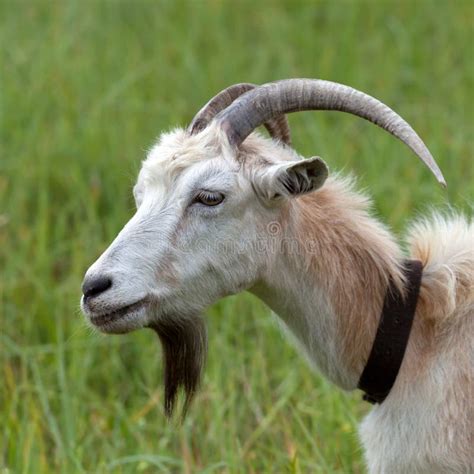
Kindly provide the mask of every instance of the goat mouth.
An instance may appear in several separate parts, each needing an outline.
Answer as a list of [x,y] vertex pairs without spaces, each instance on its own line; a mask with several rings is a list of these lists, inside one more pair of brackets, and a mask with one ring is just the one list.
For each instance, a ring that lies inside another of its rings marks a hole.
[[92,324],[96,326],[103,326],[111,322],[122,318],[130,314],[138,311],[144,307],[146,303],[146,298],[122,307],[104,313],[98,314],[91,314],[89,318]]

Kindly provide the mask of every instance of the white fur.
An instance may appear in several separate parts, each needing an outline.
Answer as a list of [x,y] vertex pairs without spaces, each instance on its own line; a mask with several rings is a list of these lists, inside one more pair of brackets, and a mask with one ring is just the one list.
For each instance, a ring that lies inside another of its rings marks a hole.
[[429,305],[425,314],[417,313],[417,317],[427,318],[436,329],[435,347],[428,349],[431,354],[425,361],[419,360],[415,373],[401,383],[397,382],[386,401],[373,409],[361,424],[360,434],[366,450],[366,456],[370,472],[391,474],[474,473],[474,387],[473,382],[474,348],[473,340],[474,330],[474,226],[460,216],[444,217],[435,213],[431,219],[424,219],[412,226],[409,233],[409,243],[413,256],[422,260],[424,264],[423,283],[425,289],[435,285],[436,292],[428,297],[436,299],[433,310]]
[[[88,318],[114,311],[137,301],[144,301],[146,306],[100,327],[103,332],[124,332],[144,326],[157,319],[171,315],[192,317],[223,296],[249,290],[261,297],[281,318],[307,358],[331,380],[344,389],[354,389],[367,359],[376,329],[387,282],[391,278],[401,285],[400,263],[403,257],[396,242],[384,226],[370,216],[367,199],[352,190],[348,182],[339,178],[331,179],[317,192],[323,180],[313,179],[314,193],[307,196],[286,196],[280,178],[288,163],[303,160],[294,150],[252,133],[238,151],[231,148],[222,132],[212,124],[194,137],[179,129],[163,135],[143,164],[134,191],[138,210],[107,250],[87,272],[86,278],[107,274],[114,280],[111,288],[82,305]],[[439,216],[415,225],[411,231],[412,256],[424,262],[422,294],[405,360],[394,388],[385,402],[374,408],[360,426],[370,473],[399,473],[474,472],[472,429],[474,404],[472,390],[474,276],[473,228],[461,217],[448,221]],[[201,189],[217,191],[227,196],[222,204],[211,208],[193,203],[193,196]],[[437,298],[439,316],[429,305]]]

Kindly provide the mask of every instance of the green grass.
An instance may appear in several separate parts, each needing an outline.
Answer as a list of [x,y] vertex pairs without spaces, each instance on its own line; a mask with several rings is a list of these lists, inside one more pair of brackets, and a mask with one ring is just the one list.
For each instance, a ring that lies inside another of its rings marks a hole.
[[171,1],[0,1],[0,473],[160,472],[193,473],[360,473],[365,471],[356,433],[357,422],[368,409],[356,393],[347,396],[310,371],[279,332],[267,309],[254,298],[244,294],[221,301],[208,311],[210,350],[203,387],[183,425],[166,423],[162,410],[162,381],[159,345],[153,333],[144,331],[117,337],[102,337],[87,330],[78,309],[82,275],[133,213],[131,190],[140,161],[161,130],[186,123],[212,94],[231,83],[242,81],[262,82],[287,77],[318,77],[350,84],[386,101],[410,121],[426,141],[445,173],[449,188],[444,192],[417,159],[401,144],[372,125],[343,114],[306,113],[290,117],[296,147],[304,154],[320,154],[333,168],[355,173],[374,196],[376,212],[397,231],[430,206],[452,206],[470,213],[473,199],[473,7],[470,1],[333,1],[329,2]]

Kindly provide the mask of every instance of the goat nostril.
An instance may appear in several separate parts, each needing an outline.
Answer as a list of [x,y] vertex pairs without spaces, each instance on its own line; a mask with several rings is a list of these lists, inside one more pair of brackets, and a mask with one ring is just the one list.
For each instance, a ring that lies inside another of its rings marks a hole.
[[87,298],[94,297],[110,288],[112,285],[112,278],[105,276],[98,276],[100,277],[86,278],[82,285],[82,289],[84,297]]

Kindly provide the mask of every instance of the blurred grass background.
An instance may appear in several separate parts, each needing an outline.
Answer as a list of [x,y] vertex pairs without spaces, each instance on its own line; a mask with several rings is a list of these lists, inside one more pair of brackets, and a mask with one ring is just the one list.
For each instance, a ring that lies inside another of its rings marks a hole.
[[413,124],[433,152],[445,174],[449,188],[444,192],[408,149],[371,124],[344,114],[308,113],[290,116],[295,146],[304,154],[320,154],[333,168],[355,173],[374,196],[376,212],[397,231],[433,204],[471,212],[473,196],[473,3],[469,1],[235,1],[0,1],[0,473],[164,472],[182,473],[364,473],[356,431],[357,422],[368,409],[357,394],[345,395],[313,373],[282,337],[266,308],[248,294],[226,299],[209,309],[210,352],[203,387],[184,425],[166,423],[163,415],[161,365],[158,343],[153,333],[144,330],[124,336],[102,337],[87,330],[78,309],[82,274],[113,238],[133,212],[131,189],[140,161],[161,130],[187,124],[202,104],[223,87],[240,81],[263,82],[288,77],[316,77],[347,83],[383,100]]

